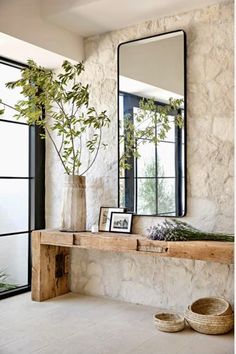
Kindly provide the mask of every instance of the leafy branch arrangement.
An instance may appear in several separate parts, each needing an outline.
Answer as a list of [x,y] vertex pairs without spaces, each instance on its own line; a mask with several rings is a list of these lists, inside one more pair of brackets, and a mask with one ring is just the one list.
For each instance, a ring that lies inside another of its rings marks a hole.
[[183,99],[177,99],[169,98],[169,104],[163,106],[156,104],[154,99],[146,99],[142,98],[139,103],[139,109],[133,115],[129,114],[125,114],[123,124],[124,134],[120,136],[120,146],[125,145],[124,151],[120,157],[119,163],[121,169],[130,169],[131,167],[129,159],[133,157],[140,158],[139,147],[147,142],[151,142],[157,145],[161,140],[165,140],[167,134],[171,128],[171,123],[175,123],[181,129],[183,125],[183,118],[181,114],[180,108],[183,102]]
[[[74,65],[67,61],[63,61],[61,73],[56,75],[52,70],[48,70],[38,65],[32,60],[27,60],[28,67],[22,69],[21,79],[5,84],[9,89],[21,88],[21,94],[25,97],[13,107],[1,101],[0,102],[4,107],[0,111],[0,115],[4,113],[4,108],[8,107],[12,108],[16,110],[16,119],[24,117],[29,124],[41,127],[45,133],[41,134],[41,137],[50,139],[61,162],[67,175],[84,175],[92,166],[96,159],[100,148],[102,144],[102,128],[109,126],[110,120],[104,111],[98,113],[94,107],[89,107],[89,86],[79,82],[79,76],[84,70],[84,66],[82,62]],[[82,171],[82,163],[83,157],[88,159],[88,164]],[[60,142],[58,145],[52,133],[54,131],[59,138]],[[85,146],[87,149],[89,157],[82,156]]]
[[18,286],[11,284],[7,283],[7,280],[8,276],[4,271],[0,270],[0,292],[14,289]]
[[196,240],[217,241],[225,241],[234,242],[234,235],[219,233],[215,233],[203,232],[199,230],[184,222],[174,219],[165,219],[163,223],[156,226],[153,226],[148,229],[149,235],[148,233],[148,238],[153,240],[170,241],[192,241]]

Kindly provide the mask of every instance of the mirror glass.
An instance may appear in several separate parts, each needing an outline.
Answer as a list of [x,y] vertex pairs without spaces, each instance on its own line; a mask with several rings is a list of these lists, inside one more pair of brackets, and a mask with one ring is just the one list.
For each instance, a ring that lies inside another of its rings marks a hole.
[[[118,140],[119,168],[118,189],[119,207],[123,207],[137,215],[151,215],[179,217],[185,215],[186,209],[186,175],[185,171],[186,161],[186,99],[185,95],[186,89],[186,48],[184,31],[180,30],[173,32],[123,43],[118,46],[118,109],[119,131]],[[136,146],[131,153],[132,147]],[[165,130],[164,134],[161,129]]]

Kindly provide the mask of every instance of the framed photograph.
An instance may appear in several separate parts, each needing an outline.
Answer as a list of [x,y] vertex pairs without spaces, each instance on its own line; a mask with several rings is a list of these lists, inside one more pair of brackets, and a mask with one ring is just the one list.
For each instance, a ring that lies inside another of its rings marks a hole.
[[131,233],[132,225],[132,220],[133,214],[131,213],[127,213],[113,212],[111,213],[110,230],[112,232],[127,233]]
[[126,209],[122,208],[121,208],[103,207],[100,208],[99,223],[99,231],[109,231],[110,225],[111,213],[114,212],[124,213]]

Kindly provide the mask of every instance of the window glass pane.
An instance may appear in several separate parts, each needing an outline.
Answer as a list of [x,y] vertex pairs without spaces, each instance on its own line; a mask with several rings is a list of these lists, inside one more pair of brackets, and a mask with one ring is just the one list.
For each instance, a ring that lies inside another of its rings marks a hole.
[[[124,138],[120,136],[119,149],[119,159],[121,159],[123,157],[124,153]],[[125,171],[124,169],[120,167],[120,164],[119,167],[119,175],[120,177],[124,177],[125,175]]]
[[139,140],[138,143],[139,147],[138,151],[140,156],[137,160],[137,177],[155,177],[156,173],[155,158],[155,146],[154,144],[144,140]]
[[119,127],[120,131],[119,132],[120,136],[123,135],[124,135],[124,99],[123,95],[119,95]]
[[28,186],[29,184],[28,180],[6,179],[0,179],[0,234],[9,233],[28,230]]
[[156,179],[152,178],[143,178],[137,180],[137,212],[138,214],[142,214],[149,215],[156,214]]
[[175,140],[175,125],[173,121],[173,117],[169,116],[167,117],[169,117],[169,121],[172,122],[168,125],[170,125],[170,129],[167,134],[165,140],[165,141],[174,142]]
[[143,130],[151,126],[152,126],[154,130],[154,116],[152,112],[150,111],[145,111],[137,107],[133,107],[133,112],[134,124],[136,128],[136,129]]
[[29,151],[29,127],[26,125],[22,125],[18,124],[8,123],[0,121],[0,176],[28,177]]
[[185,136],[184,127],[182,127],[182,142],[184,148],[185,140]]
[[120,185],[119,192],[119,206],[121,207],[125,207],[125,179],[119,179],[119,187]]
[[175,144],[171,143],[170,143],[160,142],[157,147],[158,165],[158,177],[175,177]]
[[158,182],[158,213],[164,213],[166,214],[175,212],[175,179],[169,178],[159,178],[157,184]]
[[0,237],[0,293],[7,290],[28,284],[28,234],[24,234],[20,235],[15,235],[4,237]]
[[[17,112],[11,108],[5,106],[5,109],[4,106],[2,105],[0,105],[0,109],[3,109],[4,108],[4,114],[0,115],[0,119],[2,119],[12,121],[16,121],[18,120],[13,116],[17,113]],[[23,122],[22,118],[21,120],[20,118],[18,121],[22,122]]]
[[[1,98],[3,102],[11,106],[14,106],[17,102],[17,101],[21,100],[23,96],[20,94],[21,90],[20,88],[10,89],[6,88],[5,84],[8,82],[15,81],[21,78],[21,70],[18,68],[3,64],[0,64],[0,86]],[[16,111],[8,107],[5,111],[4,115],[0,116],[0,118],[9,120],[13,120],[15,121],[14,115],[16,114]],[[22,119],[20,119],[20,121],[25,121]]]
[[[137,129],[143,130],[151,126],[154,128],[155,117],[151,111],[146,111],[145,115],[144,112],[141,108],[134,107],[133,109],[134,117],[134,123]],[[173,116],[168,116],[170,129],[167,133],[166,136],[165,141],[174,142],[175,140],[175,125]],[[157,129],[157,134],[158,132],[158,127]]]

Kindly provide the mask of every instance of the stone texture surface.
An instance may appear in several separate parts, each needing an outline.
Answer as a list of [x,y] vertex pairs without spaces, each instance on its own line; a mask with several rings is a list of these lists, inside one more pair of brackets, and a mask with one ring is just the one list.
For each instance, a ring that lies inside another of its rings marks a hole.
[[[130,27],[101,35],[87,38],[85,42],[86,58],[85,62],[86,70],[83,79],[91,85],[91,103],[101,110],[106,110],[111,118],[111,126],[104,136],[104,142],[109,144],[109,148],[100,152],[98,159],[87,176],[87,229],[97,222],[100,206],[117,206],[117,47],[119,43],[141,37],[178,29],[186,30],[187,37],[187,75],[188,91],[187,103],[188,107],[187,128],[187,214],[184,220],[206,231],[233,232],[233,2],[225,2],[220,4],[174,16],[159,18]],[[196,261],[165,259],[151,257],[131,256],[127,254],[74,251],[72,255],[72,290],[85,293],[107,295],[129,301],[166,307],[184,307],[194,298],[207,295],[223,295],[232,300],[233,286],[233,268],[226,265]],[[63,175],[50,146],[47,145],[47,167],[46,171],[47,201],[47,227],[57,227],[60,213],[62,179]],[[148,226],[158,223],[162,218],[150,217],[135,217],[133,231],[144,235]]]
[[96,250],[73,250],[72,254],[71,275],[71,291],[93,295],[108,296],[126,301],[182,311],[193,301],[200,297],[209,296],[222,296],[229,300],[233,303],[233,265],[226,265],[210,262],[161,258],[153,256],[133,255],[122,253],[105,252]]

